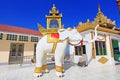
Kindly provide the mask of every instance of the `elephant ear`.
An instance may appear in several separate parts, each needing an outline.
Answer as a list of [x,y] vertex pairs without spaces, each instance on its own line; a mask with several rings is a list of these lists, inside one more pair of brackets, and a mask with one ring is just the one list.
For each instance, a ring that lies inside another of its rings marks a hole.
[[60,29],[59,31],[58,29],[59,37],[60,40],[66,40],[64,39],[68,38],[69,34],[69,31],[66,29]]

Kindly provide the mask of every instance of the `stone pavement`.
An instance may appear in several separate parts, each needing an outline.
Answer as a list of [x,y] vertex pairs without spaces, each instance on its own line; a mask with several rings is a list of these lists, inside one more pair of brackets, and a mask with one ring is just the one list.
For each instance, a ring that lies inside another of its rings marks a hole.
[[0,80],[120,80],[120,65],[115,66],[111,65],[108,65],[100,67],[80,67],[72,63],[65,63],[65,71],[64,75],[66,75],[62,78],[57,78],[59,77],[55,76],[55,73],[54,64],[50,64],[48,65],[50,69],[50,73],[46,74],[45,73],[42,77],[38,78],[34,78],[33,76],[33,73],[35,65],[33,64],[21,65],[23,66],[17,65],[12,65],[0,66]]

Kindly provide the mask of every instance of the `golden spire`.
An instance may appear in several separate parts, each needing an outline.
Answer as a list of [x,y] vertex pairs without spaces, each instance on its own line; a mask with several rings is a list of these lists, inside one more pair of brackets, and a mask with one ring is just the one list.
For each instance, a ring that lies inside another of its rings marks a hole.
[[50,15],[58,15],[59,12],[58,11],[56,8],[56,7],[54,3],[51,11],[50,10]]
[[100,4],[98,4],[98,13],[101,13]]
[[98,12],[96,18],[94,20],[95,25],[96,24],[100,24],[100,26],[110,28],[112,28],[116,25],[115,22],[114,22],[107,18],[107,16],[106,16],[102,13],[100,8],[100,4],[98,4]]

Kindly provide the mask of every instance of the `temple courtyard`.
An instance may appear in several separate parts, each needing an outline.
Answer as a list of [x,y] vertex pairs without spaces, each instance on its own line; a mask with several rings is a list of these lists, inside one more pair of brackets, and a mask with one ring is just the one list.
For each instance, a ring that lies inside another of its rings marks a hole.
[[119,64],[115,66],[111,65],[109,65],[98,67],[82,67],[78,66],[75,64],[71,62],[65,62],[65,71],[64,75],[66,75],[62,78],[58,78],[55,74],[54,63],[48,64],[50,71],[50,73],[46,74],[45,73],[42,77],[38,78],[34,78],[33,75],[35,64],[29,63],[31,64],[24,64],[20,66],[19,64],[17,65],[0,65],[0,80],[120,80],[120,66]]

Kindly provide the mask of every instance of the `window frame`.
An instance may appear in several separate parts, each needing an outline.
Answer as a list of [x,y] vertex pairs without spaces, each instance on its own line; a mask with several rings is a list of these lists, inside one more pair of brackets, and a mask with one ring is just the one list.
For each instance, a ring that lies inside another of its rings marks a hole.
[[38,40],[38,37],[31,37],[31,42],[38,42],[39,38]]
[[[95,41],[95,44],[96,56],[106,56],[107,55],[106,42],[104,41]],[[99,49],[98,47],[99,45]],[[96,47],[96,45],[97,45],[97,46]],[[101,45],[102,45],[102,46],[101,47]]]
[[17,35],[11,34],[7,34],[6,40],[10,40],[17,41]]
[[19,41],[28,41],[28,36],[19,35]]
[[57,20],[55,19],[51,20],[50,21],[50,28],[59,28],[59,25]]
[[81,45],[79,46],[75,46],[75,56],[82,56],[82,54],[86,54],[86,46],[85,45]]
[[0,40],[4,39],[3,38],[3,33],[0,33]]

